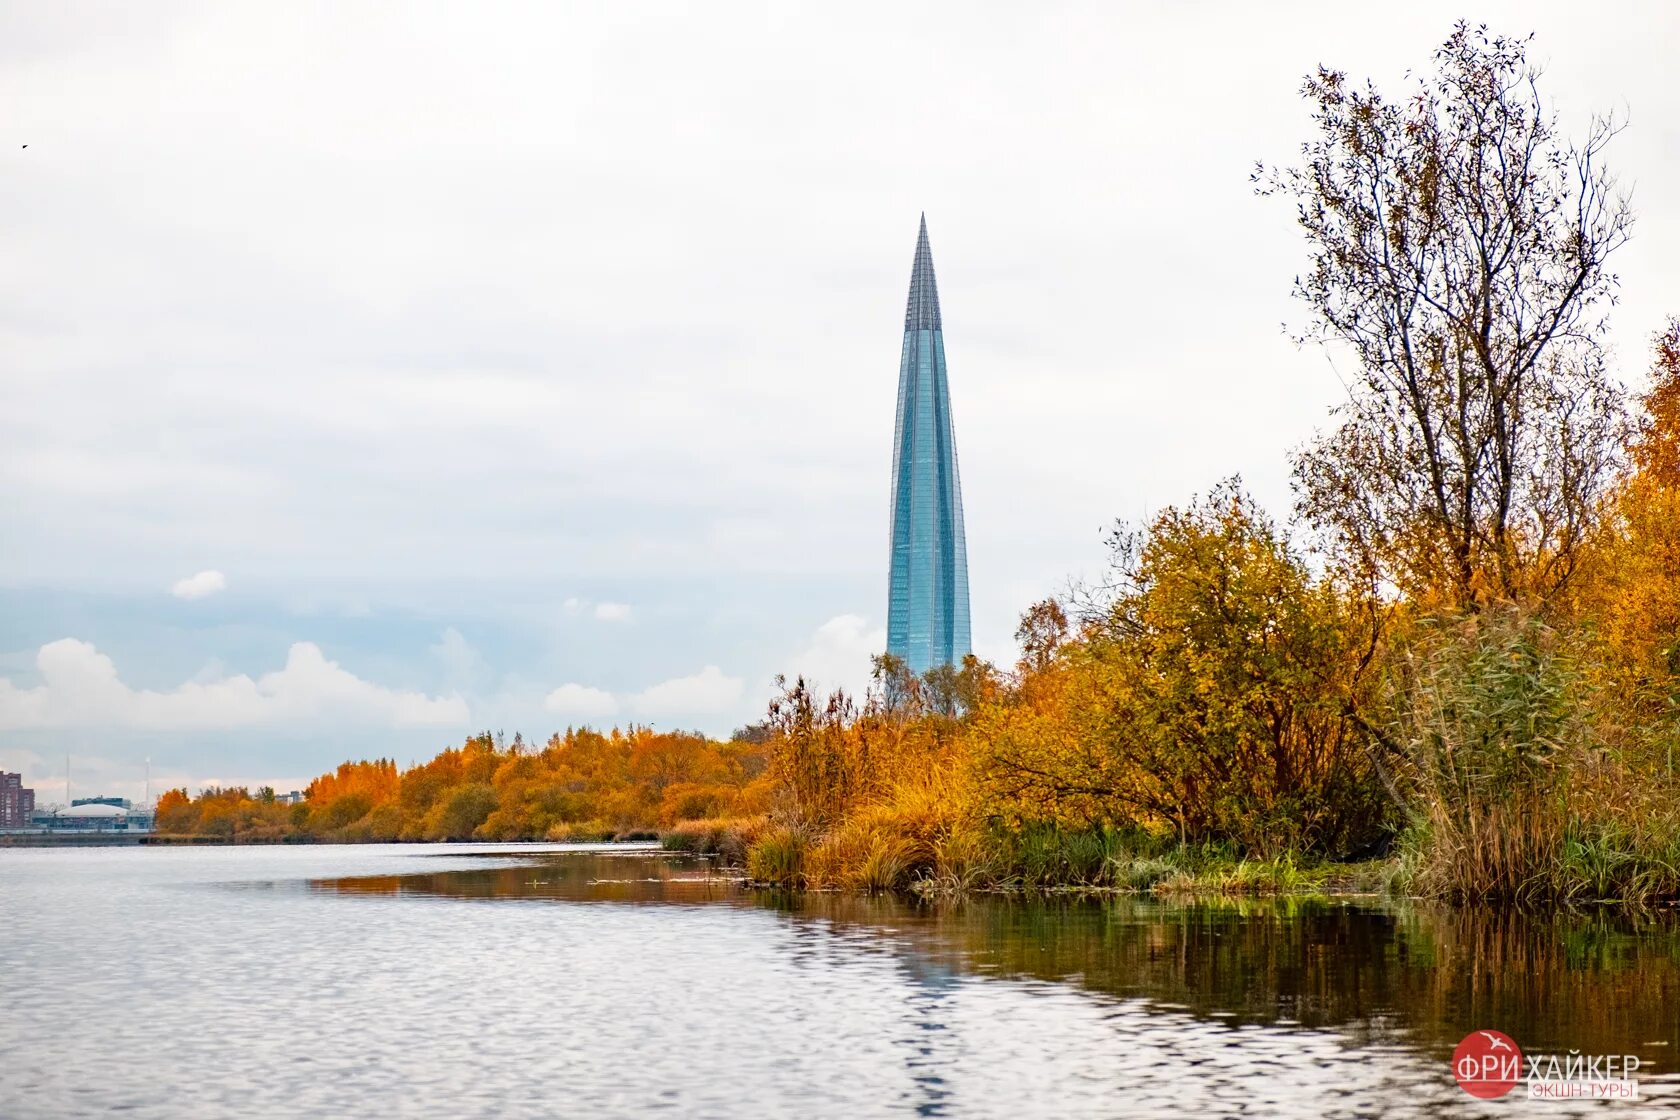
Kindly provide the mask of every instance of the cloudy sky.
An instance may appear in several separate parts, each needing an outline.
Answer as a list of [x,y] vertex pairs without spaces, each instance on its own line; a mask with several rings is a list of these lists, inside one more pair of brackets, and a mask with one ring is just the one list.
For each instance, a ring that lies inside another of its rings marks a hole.
[[1335,4],[838,5],[0,4],[0,760],[57,800],[71,754],[77,793],[139,793],[147,757],[156,784],[268,780],[289,787],[348,756],[426,757],[478,727],[541,737],[570,723],[636,721],[723,733],[759,714],[778,670],[855,685],[884,639],[888,468],[899,337],[917,219],[926,210],[941,288],[965,492],[977,652],[1007,661],[1020,608],[1101,566],[1104,525],[1139,518],[1238,471],[1274,511],[1288,509],[1287,457],[1342,393],[1328,357],[1286,341],[1290,281],[1305,257],[1286,204],[1254,198],[1247,177],[1255,160],[1285,161],[1308,132],[1300,76],[1322,61],[1395,88],[1463,14],[1537,37],[1534,53],[1567,124],[1611,108],[1630,118],[1612,157],[1641,214],[1614,326],[1623,375],[1637,385],[1650,332],[1680,307],[1680,86],[1671,73],[1680,20],[1671,4],[1526,3],[1372,8]]

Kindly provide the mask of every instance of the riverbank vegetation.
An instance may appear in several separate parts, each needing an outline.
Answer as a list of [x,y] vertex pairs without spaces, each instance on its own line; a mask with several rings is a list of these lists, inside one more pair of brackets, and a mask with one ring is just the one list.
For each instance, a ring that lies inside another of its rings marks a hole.
[[[1007,673],[973,660],[915,681],[887,659],[862,704],[794,682],[772,708],[775,823],[746,853],[755,878],[811,886],[1068,884],[1285,888],[1303,868],[1389,852],[1394,882],[1409,891],[1458,900],[1672,899],[1680,896],[1680,789],[1674,770],[1680,689],[1680,322],[1657,337],[1650,390],[1631,407],[1608,369],[1604,315],[1618,284],[1607,263],[1631,233],[1632,209],[1602,164],[1618,124],[1596,118],[1577,141],[1561,135],[1526,57],[1527,44],[1460,24],[1413,88],[1395,99],[1322,68],[1303,84],[1316,129],[1294,166],[1256,169],[1257,192],[1291,203],[1311,258],[1294,289],[1307,313],[1298,341],[1326,347],[1349,370],[1349,395],[1327,429],[1294,453],[1295,521],[1282,530],[1233,479],[1140,527],[1118,527],[1107,581],[1029,610],[1018,633],[1024,657]],[[1181,865],[1210,850],[1224,855],[1210,870]]]
[[1114,528],[1106,577],[1025,611],[1017,664],[1000,668],[972,658],[918,677],[883,656],[863,697],[783,680],[765,721],[725,743],[673,732],[572,730],[540,747],[481,736],[400,774],[391,762],[346,763],[293,807],[241,790],[171,793],[159,807],[160,828],[252,839],[584,839],[659,831],[672,849],[720,854],[762,882],[790,887],[937,892],[1056,887],[1272,894],[1322,885],[1506,901],[1680,899],[1680,320],[1657,335],[1647,391],[1631,399],[1608,371],[1604,314],[1618,287],[1607,262],[1629,237],[1633,212],[1602,164],[1618,125],[1595,119],[1577,141],[1561,135],[1520,42],[1460,25],[1436,55],[1434,70],[1397,98],[1322,68],[1303,85],[1316,129],[1295,166],[1256,169],[1256,190],[1291,204],[1310,251],[1295,291],[1307,313],[1298,340],[1330,349],[1349,376],[1349,399],[1293,458],[1296,506],[1282,525],[1232,478],[1142,524]]
[[302,803],[282,804],[271,789],[207,789],[190,798],[184,790],[172,790],[158,801],[157,828],[167,832],[216,836],[239,842],[325,841],[564,840],[651,839],[678,821],[765,812],[770,798],[766,748],[745,738],[720,743],[698,734],[633,727],[604,734],[582,728],[555,735],[540,746],[483,733],[401,772],[391,760],[348,762],[312,781]]

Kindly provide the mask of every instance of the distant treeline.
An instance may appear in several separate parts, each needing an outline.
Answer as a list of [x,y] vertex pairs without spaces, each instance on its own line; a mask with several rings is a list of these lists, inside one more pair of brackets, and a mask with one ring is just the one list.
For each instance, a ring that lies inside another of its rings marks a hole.
[[607,839],[638,833],[650,836],[682,820],[767,811],[772,787],[766,772],[766,747],[747,738],[722,743],[697,734],[632,728],[607,734],[575,729],[536,747],[517,735],[508,743],[486,732],[402,772],[391,760],[347,762],[309,784],[304,802],[290,805],[277,801],[273,789],[210,788],[191,798],[182,790],[171,790],[158,801],[157,828],[169,832],[220,836],[240,843],[314,839],[330,841]]

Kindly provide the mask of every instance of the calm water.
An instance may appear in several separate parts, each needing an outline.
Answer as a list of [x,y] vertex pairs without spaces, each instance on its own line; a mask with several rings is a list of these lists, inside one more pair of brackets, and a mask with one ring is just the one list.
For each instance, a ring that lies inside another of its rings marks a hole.
[[[1307,902],[1170,904],[1141,899],[1025,902],[986,898],[940,908],[828,894],[793,899],[743,893],[698,862],[620,849],[364,847],[0,850],[0,1116],[297,1117],[808,1116],[1070,1116],[1673,1115],[1680,1109],[1680,924],[1672,913],[1637,920],[1606,914],[1524,920],[1508,915]],[[1501,1028],[1528,1051],[1639,1053],[1642,1103],[1564,1106],[1520,1099],[1475,1103],[1451,1081],[1448,1058],[1460,1037],[1477,1027]]]

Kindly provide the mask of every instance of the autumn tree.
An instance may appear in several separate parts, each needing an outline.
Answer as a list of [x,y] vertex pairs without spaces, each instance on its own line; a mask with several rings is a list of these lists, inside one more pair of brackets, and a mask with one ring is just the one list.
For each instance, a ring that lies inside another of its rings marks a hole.
[[1069,618],[1063,605],[1052,597],[1036,603],[1024,613],[1014,635],[1022,650],[1021,673],[1026,674],[1045,670],[1068,638],[1070,626]]
[[155,827],[162,833],[192,833],[197,825],[198,814],[185,788],[171,788],[158,798],[154,812]]
[[1641,399],[1641,416],[1628,448],[1629,473],[1615,495],[1612,524],[1600,561],[1601,579],[1586,600],[1615,667],[1620,694],[1639,714],[1641,722],[1680,711],[1680,319],[1674,319],[1656,336],[1650,389]]
[[[319,776],[307,786],[305,822],[308,828],[317,833],[332,834],[395,802],[399,787],[399,777],[394,761],[386,759],[342,763],[334,772]],[[400,812],[386,813],[383,825],[370,839],[395,839],[400,829]]]
[[1233,478],[1188,507],[1167,509],[1144,529],[1122,527],[1113,534],[1112,600],[1087,621],[1081,641],[1067,644],[1053,612],[1036,607],[1022,625],[1036,639],[1023,664],[1023,676],[1047,675],[1051,683],[1022,687],[1023,703],[981,714],[988,786],[1023,819],[1040,804],[1064,820],[1167,825],[1187,839],[1224,838],[1261,850],[1294,846],[1342,850],[1373,835],[1384,811],[1367,731],[1353,712],[1371,663],[1368,633],[1358,613],[1329,581],[1317,579]]
[[800,676],[791,684],[781,675],[775,679],[780,692],[770,703],[766,723],[771,730],[769,746],[769,772],[786,798],[786,811],[797,823],[821,826],[839,818],[856,801],[870,791],[869,739],[859,729],[859,712],[855,701],[841,689],[824,698]]
[[703,817],[719,818],[765,812],[771,797],[767,747],[756,741],[717,742],[693,732],[660,732],[636,726],[606,733],[574,728],[536,748],[517,734],[509,742],[486,731],[403,771],[390,759],[346,762],[310,782],[304,804],[285,806],[265,787],[253,796],[244,789],[209,788],[190,798],[184,790],[170,790],[159,801],[158,826],[161,831],[218,835],[243,842],[306,838],[342,842],[409,840],[535,840],[641,832]]
[[1610,118],[1595,118],[1578,141],[1565,137],[1539,91],[1538,72],[1526,58],[1528,40],[1499,37],[1461,22],[1434,56],[1434,69],[1397,98],[1322,66],[1303,86],[1317,128],[1294,167],[1255,170],[1259,191],[1293,199],[1312,257],[1294,289],[1312,316],[1300,339],[1336,344],[1353,358],[1349,400],[1337,410],[1338,426],[1301,449],[1294,460],[1299,510],[1354,569],[1421,602],[1471,610],[1493,599],[1549,598],[1574,578],[1600,497],[1613,474],[1621,413],[1617,390],[1605,372],[1602,315],[1618,283],[1606,262],[1627,239],[1633,215],[1601,160],[1618,127]]

